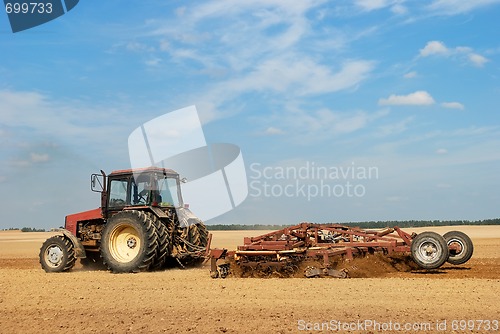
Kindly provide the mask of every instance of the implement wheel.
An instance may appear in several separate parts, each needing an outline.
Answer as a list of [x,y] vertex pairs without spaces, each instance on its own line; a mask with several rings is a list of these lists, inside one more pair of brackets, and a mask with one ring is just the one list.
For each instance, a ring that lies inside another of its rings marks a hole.
[[54,236],[46,240],[41,247],[39,255],[39,260],[42,267],[46,272],[62,272],[70,270],[74,266],[76,259],[74,248],[72,242],[67,238],[57,235],[59,236]]
[[448,246],[446,240],[440,235],[434,232],[424,232],[419,234],[412,240],[411,247],[411,255],[415,262],[423,269],[435,269],[440,267],[448,260],[449,254]]
[[450,250],[449,257],[447,261],[451,264],[458,265],[465,263],[472,257],[473,251],[473,244],[471,240],[465,233],[458,231],[450,231],[443,236],[446,241],[448,246],[455,246],[459,249],[455,250],[455,249]]
[[156,254],[158,244],[156,230],[153,222],[144,212],[131,210],[120,212],[111,217],[106,224],[101,237],[101,254],[104,264],[112,271],[117,273],[146,271],[148,270]]

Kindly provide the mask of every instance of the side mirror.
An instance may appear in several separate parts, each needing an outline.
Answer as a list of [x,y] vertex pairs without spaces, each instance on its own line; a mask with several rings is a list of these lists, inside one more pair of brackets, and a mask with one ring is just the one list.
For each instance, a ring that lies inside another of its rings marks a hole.
[[182,177],[181,181],[180,179],[181,183],[187,183],[188,180],[184,177],[183,179]]
[[104,190],[104,175],[100,174],[92,174],[91,177],[91,190],[94,192],[103,192]]

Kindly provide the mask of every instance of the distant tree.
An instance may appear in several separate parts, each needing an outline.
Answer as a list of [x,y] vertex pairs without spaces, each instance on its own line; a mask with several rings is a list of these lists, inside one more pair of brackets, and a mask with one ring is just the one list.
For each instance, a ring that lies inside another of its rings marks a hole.
[[45,232],[45,229],[39,229],[27,227],[25,227],[21,228],[21,231],[24,232]]

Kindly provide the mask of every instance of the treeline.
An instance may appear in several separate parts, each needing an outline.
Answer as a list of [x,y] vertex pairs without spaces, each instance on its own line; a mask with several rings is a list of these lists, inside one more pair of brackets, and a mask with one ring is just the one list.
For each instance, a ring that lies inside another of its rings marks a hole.
[[272,225],[254,224],[250,225],[242,224],[232,224],[228,225],[220,224],[216,224],[214,225],[206,225],[207,229],[212,231],[217,230],[229,230],[227,231],[234,230],[279,230],[292,225]]
[[2,230],[7,231],[18,231],[20,230],[22,232],[45,232],[45,229],[39,229],[27,227],[24,227],[20,229],[18,228],[10,227],[12,228],[6,228]]
[[500,225],[500,217],[495,219],[489,219],[472,221],[468,220],[419,220],[397,221],[379,221],[357,222],[350,222],[344,224],[349,225],[358,226],[362,228],[380,228],[397,226],[402,228],[415,227],[442,226],[472,225]]
[[27,227],[25,227],[21,228],[21,231],[24,232],[45,232],[45,229],[39,229]]
[[[397,226],[402,228],[415,227],[442,226],[471,225],[500,225],[500,218],[490,219],[472,221],[468,220],[419,220],[397,221],[378,221],[356,222],[343,222],[342,225],[355,226],[362,228],[380,228]],[[243,224],[233,224],[229,225],[219,224],[207,225],[207,229],[212,231],[223,230],[278,230],[294,225],[276,225],[254,224],[249,225]]]

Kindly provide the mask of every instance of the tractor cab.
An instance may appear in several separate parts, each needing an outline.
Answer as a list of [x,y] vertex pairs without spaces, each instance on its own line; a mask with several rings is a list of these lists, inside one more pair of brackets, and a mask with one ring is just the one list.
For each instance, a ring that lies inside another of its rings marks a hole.
[[105,174],[92,174],[92,191],[101,192],[102,196],[101,201],[101,205],[103,216],[107,217],[109,213],[123,210],[126,207],[134,207],[149,206],[169,208],[178,208],[183,206],[183,202],[181,192],[179,174],[170,169],[154,167],[140,169],[131,169],[114,171],[106,177]]

